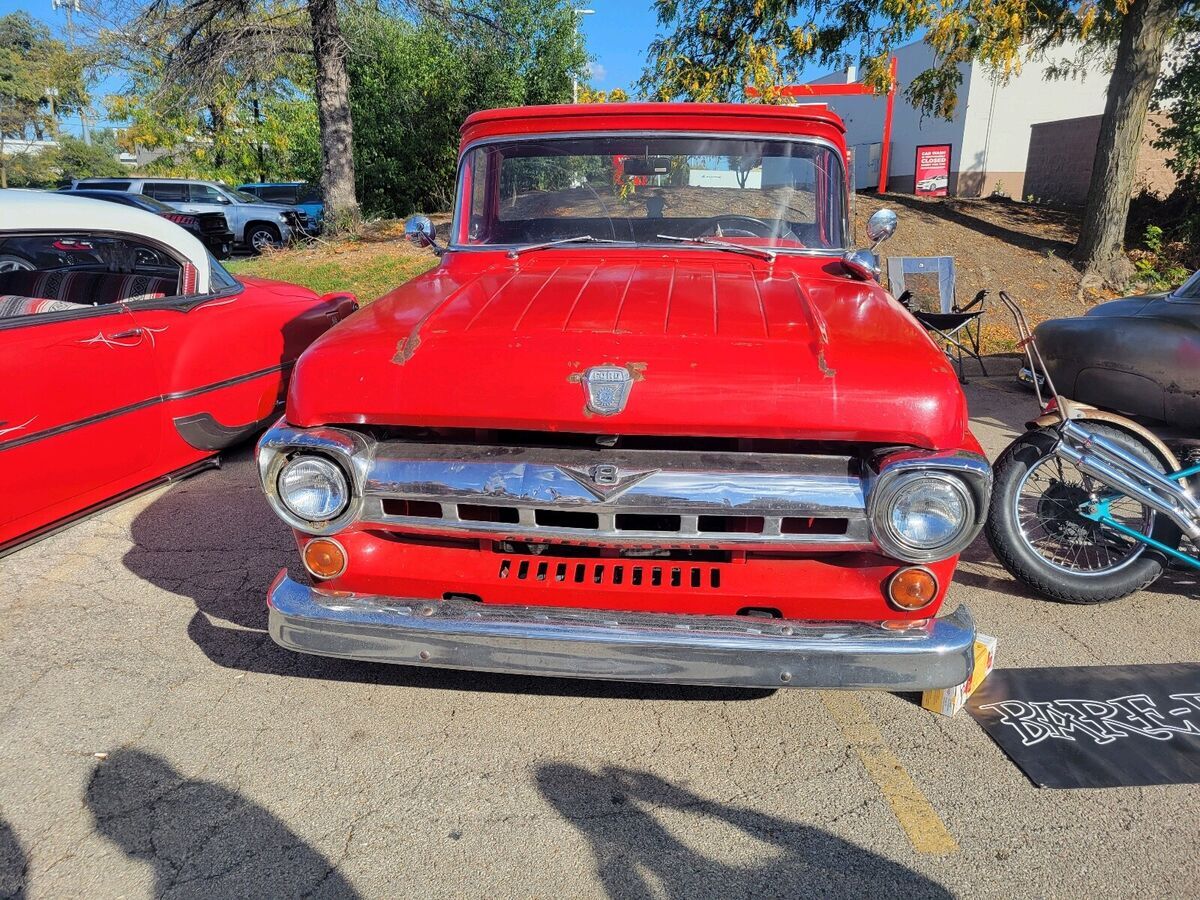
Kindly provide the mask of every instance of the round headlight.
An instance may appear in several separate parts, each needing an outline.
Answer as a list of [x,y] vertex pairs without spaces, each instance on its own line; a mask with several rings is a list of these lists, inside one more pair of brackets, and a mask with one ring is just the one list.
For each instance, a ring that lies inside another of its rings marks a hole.
[[959,551],[975,519],[975,504],[965,485],[955,477],[922,473],[912,473],[900,477],[888,487],[876,512],[875,523],[878,537],[885,550],[898,558],[915,561],[939,558]]
[[346,509],[350,500],[350,490],[344,471],[330,460],[315,456],[299,456],[285,464],[278,476],[277,487],[280,500],[293,515],[304,520],[318,522],[334,519]]
[[916,548],[926,550],[946,545],[960,532],[967,522],[967,499],[961,490],[947,481],[932,481],[921,479],[900,488],[892,501],[889,517],[892,532],[906,543]]

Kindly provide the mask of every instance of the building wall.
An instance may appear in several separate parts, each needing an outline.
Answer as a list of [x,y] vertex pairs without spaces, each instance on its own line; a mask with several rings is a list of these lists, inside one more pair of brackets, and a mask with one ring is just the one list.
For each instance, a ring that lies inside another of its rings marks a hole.
[[[1074,55],[1074,46],[1065,45],[1047,61],[1026,60],[1020,72],[1001,85],[980,65],[959,66],[962,77],[955,114],[950,121],[924,116],[903,97],[913,78],[934,64],[933,50],[921,41],[897,49],[898,86],[894,108],[888,189],[905,192],[913,190],[916,147],[920,144],[947,143],[952,145],[950,192],[965,196],[985,196],[998,187],[1012,197],[1023,197],[1024,175],[1032,127],[1035,123],[1102,114],[1108,78],[1097,69],[1081,79],[1048,81],[1045,76],[1049,63]],[[847,142],[853,146],[880,142],[886,106],[884,98],[858,97],[820,97],[847,121]],[[813,83],[853,82],[854,72],[830,74]]]
[[[1022,197],[1033,197],[1039,202],[1062,205],[1083,205],[1086,200],[1100,131],[1101,115],[1090,116],[1033,124],[1029,147]],[[1144,190],[1162,196],[1169,195],[1175,186],[1175,178],[1166,165],[1167,152],[1150,146],[1162,125],[1163,117],[1153,115],[1148,118],[1137,160],[1133,193],[1137,194]]]

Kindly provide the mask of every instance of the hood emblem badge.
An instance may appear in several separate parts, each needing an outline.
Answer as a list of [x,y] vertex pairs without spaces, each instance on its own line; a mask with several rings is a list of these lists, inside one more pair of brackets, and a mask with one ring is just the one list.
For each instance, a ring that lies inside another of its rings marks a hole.
[[587,409],[598,415],[614,415],[624,410],[633,382],[633,376],[627,368],[611,365],[593,366],[585,371],[581,379],[587,394]]
[[610,502],[637,484],[660,471],[656,469],[640,470],[623,470],[612,464],[602,464],[594,466],[556,466],[558,470],[575,481],[602,502]]

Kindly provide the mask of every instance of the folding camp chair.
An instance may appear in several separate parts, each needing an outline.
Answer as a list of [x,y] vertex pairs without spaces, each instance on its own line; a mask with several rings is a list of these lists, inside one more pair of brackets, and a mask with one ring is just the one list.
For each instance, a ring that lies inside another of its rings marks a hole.
[[956,360],[960,382],[966,383],[963,365],[963,356],[976,359],[985,377],[987,373],[980,350],[981,321],[986,309],[987,290],[981,290],[968,305],[959,308],[955,299],[955,285],[956,277],[953,257],[888,257],[888,278],[891,292],[934,337],[950,358]]

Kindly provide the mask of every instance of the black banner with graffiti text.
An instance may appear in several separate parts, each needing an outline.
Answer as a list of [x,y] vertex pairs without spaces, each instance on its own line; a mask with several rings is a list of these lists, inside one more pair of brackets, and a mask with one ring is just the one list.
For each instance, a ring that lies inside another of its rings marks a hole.
[[1200,783],[1200,663],[1126,666],[1001,669],[993,671],[968,701],[968,711],[1035,784],[1050,788],[1110,787]]

